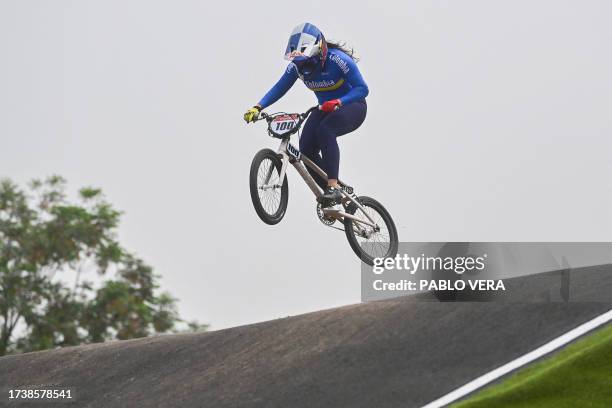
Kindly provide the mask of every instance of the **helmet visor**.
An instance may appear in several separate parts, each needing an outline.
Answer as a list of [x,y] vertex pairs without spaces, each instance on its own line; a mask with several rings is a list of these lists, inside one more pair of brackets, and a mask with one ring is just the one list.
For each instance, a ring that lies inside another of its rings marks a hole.
[[317,55],[320,51],[320,43],[317,37],[307,33],[301,32],[302,33],[297,33],[290,36],[285,53],[285,59],[292,61],[298,56],[309,57]]

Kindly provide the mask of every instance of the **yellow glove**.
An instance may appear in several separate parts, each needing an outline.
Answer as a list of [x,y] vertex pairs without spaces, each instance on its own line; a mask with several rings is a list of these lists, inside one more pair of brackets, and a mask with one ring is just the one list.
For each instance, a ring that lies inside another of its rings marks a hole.
[[249,123],[253,122],[258,119],[261,108],[257,106],[255,106],[247,110],[243,117],[246,122]]

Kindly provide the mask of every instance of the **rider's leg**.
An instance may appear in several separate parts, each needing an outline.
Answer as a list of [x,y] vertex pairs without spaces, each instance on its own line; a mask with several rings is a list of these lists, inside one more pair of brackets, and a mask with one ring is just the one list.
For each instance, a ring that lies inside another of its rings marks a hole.
[[328,175],[328,186],[336,187],[339,170],[340,152],[336,138],[355,130],[364,122],[367,111],[367,106],[364,99],[344,106],[337,110],[326,115],[320,123],[316,130],[317,146],[321,149],[324,169]]
[[[316,130],[324,116],[323,117],[323,112],[317,110],[312,112],[308,118],[302,130],[299,143],[300,152],[310,159],[318,166],[324,169],[323,159],[320,154],[320,149],[317,145],[317,139]],[[308,171],[318,185],[324,190],[327,184],[325,180],[307,166]]]

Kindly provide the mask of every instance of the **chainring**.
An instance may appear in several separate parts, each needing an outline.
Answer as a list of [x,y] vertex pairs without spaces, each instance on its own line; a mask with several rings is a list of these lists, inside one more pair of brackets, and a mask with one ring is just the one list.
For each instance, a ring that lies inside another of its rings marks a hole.
[[336,220],[335,218],[331,218],[326,216],[323,212],[322,205],[321,203],[318,203],[316,208],[317,214],[318,217],[323,224],[327,226],[330,226],[334,224]]

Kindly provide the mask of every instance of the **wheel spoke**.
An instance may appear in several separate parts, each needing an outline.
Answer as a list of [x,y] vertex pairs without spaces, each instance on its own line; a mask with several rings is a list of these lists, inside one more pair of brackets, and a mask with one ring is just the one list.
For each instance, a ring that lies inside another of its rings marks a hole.
[[[381,230],[375,232],[374,228],[364,224],[357,226],[357,222],[353,222],[353,233],[362,249],[367,255],[373,258],[380,257],[384,257],[389,255],[388,253],[391,247],[390,234],[388,227],[383,218],[376,209],[367,205],[362,205],[366,213]],[[357,209],[354,215],[367,218],[361,209]],[[369,235],[369,238],[362,236],[362,231]]]
[[[274,164],[270,159],[264,159],[260,164],[257,174],[257,180],[258,194],[262,207],[266,213],[272,216],[278,212],[281,204],[281,188],[277,187],[271,187],[279,184],[280,176],[278,170]],[[270,178],[266,184],[266,179],[270,173]],[[262,189],[263,185],[267,187],[266,190]]]

